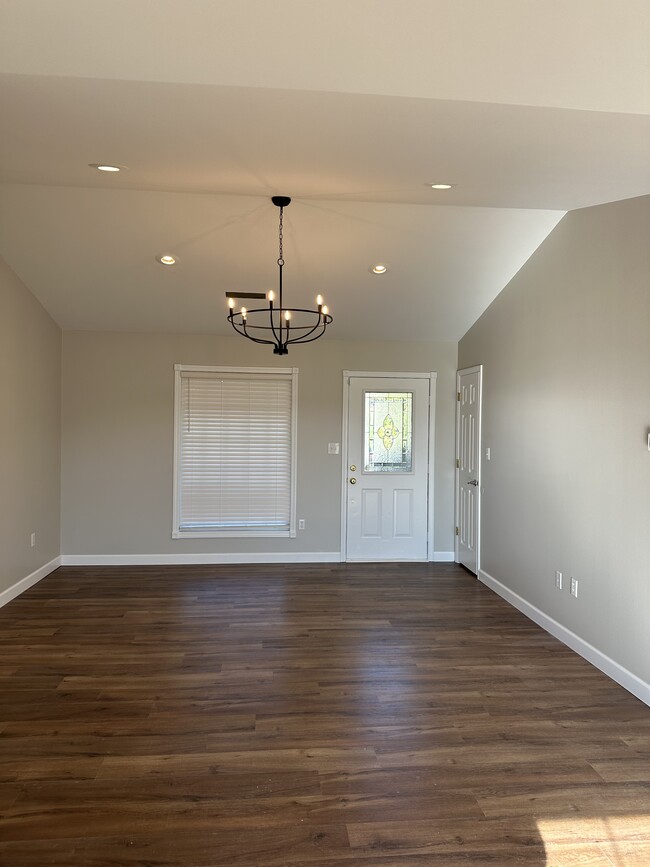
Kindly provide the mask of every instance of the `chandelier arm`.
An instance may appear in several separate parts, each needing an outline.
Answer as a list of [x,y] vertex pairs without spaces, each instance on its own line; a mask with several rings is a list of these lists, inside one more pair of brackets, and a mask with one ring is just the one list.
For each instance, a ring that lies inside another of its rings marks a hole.
[[300,337],[293,339],[288,341],[289,344],[306,343],[313,342],[321,337],[325,331],[325,327],[321,332],[315,336],[304,339]]
[[233,325],[238,334],[239,334],[254,342],[267,345],[275,345],[275,341],[255,337],[245,331],[241,330]]
[[306,326],[294,326],[294,330],[303,329],[301,330],[309,329],[307,335],[314,332],[317,329],[322,326],[324,331],[327,325],[334,321],[330,314],[325,314],[304,308],[287,308],[293,313],[304,313],[317,316],[318,320],[314,326],[304,325]]
[[[266,308],[249,308],[246,312],[247,316],[258,313],[268,313],[269,308],[265,307]],[[241,311],[233,311],[232,313],[233,317],[241,316]]]
[[235,323],[234,319],[230,316],[229,315],[228,320],[230,322],[235,331],[239,334],[243,336],[246,336],[245,332]]
[[[280,343],[280,339],[277,334],[273,317],[273,302],[269,300],[269,314],[270,328],[272,332],[275,339],[276,344],[279,345]],[[281,313],[280,315],[280,330],[281,328]]]
[[[311,342],[324,334],[327,327],[333,320],[329,314],[319,314],[322,320],[312,327],[308,326],[299,326],[293,330],[302,330],[306,332],[298,337],[288,341],[289,343],[304,342]],[[319,334],[310,340],[309,337],[319,328],[321,329]],[[314,312],[312,311],[302,311],[305,312]]]
[[[271,329],[267,326],[247,326],[243,324],[240,326],[234,320],[233,316],[229,314],[228,319],[236,332],[255,343],[274,346],[280,349],[284,347],[286,353],[286,343],[279,341],[276,334],[274,333],[275,340],[267,339],[256,337],[249,333],[249,328],[260,329],[270,331]],[[237,315],[241,314],[233,314]]]
[[253,340],[256,338],[254,338],[248,334],[247,327],[247,323],[246,319],[242,317],[242,325],[244,336],[245,336],[249,339]]
[[[277,335],[272,320],[270,326],[258,325],[242,321],[240,322],[234,318],[242,316],[240,311],[237,311],[229,314],[228,319],[235,326],[236,324],[240,327],[237,327],[238,333],[245,335],[247,330],[252,329],[260,330],[262,329],[272,331],[277,340]],[[247,317],[250,317],[252,314],[265,313],[269,312],[268,308],[255,308],[247,311]]]
[[[324,324],[320,319],[323,314],[319,314],[319,321],[313,327],[307,326],[302,327],[308,329],[306,333],[300,339],[306,338]],[[291,340],[290,342],[298,342],[295,340]],[[304,340],[305,343],[309,341]],[[298,330],[299,326],[296,330]]]
[[248,334],[246,334],[247,339],[251,340],[251,341],[259,344],[276,346],[277,345],[275,341],[258,338],[252,336]]

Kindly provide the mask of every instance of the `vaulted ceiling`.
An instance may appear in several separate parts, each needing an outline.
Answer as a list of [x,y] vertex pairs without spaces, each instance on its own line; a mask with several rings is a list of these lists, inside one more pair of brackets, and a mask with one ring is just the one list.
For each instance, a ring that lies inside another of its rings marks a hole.
[[[322,292],[335,315],[332,337],[458,340],[568,210],[650,193],[650,4],[645,0],[575,0],[560,5],[541,0],[415,0],[399,5],[390,0],[183,0],[56,0],[0,0],[0,94],[3,130],[0,142],[0,253],[64,329],[226,332],[224,291],[261,291],[276,286],[277,210],[269,200],[274,193],[293,196],[286,213],[285,284],[288,300],[298,306]],[[128,170],[106,176],[88,166],[94,162],[122,163]],[[179,257],[173,268],[160,265],[155,256],[169,252]],[[372,276],[368,267],[377,261],[390,263],[386,275]],[[434,182],[452,182],[451,191],[432,191]]]

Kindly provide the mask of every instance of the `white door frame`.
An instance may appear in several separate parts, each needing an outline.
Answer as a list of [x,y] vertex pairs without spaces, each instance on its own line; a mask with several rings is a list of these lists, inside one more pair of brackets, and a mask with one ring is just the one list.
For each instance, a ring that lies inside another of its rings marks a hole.
[[477,549],[477,579],[480,572],[481,540],[481,519],[482,483],[482,411],[483,389],[482,384],[483,364],[474,366],[457,370],[456,383],[457,400],[456,405],[456,435],[455,440],[456,444],[455,491],[455,521],[454,552],[455,562],[459,563],[459,538],[457,529],[460,525],[460,515],[459,478],[458,459],[460,452],[460,405],[458,397],[460,390],[460,374],[478,373],[479,387],[478,416],[477,434],[478,446],[478,461],[477,465],[479,485],[477,489],[476,541]]
[[427,494],[427,561],[431,562],[435,559],[434,544],[434,473],[435,451],[435,415],[437,372],[404,372],[358,371],[343,370],[342,450],[341,515],[341,560],[347,562],[347,542],[348,450],[349,414],[349,391],[351,378],[429,379],[429,435],[427,469],[428,473]]

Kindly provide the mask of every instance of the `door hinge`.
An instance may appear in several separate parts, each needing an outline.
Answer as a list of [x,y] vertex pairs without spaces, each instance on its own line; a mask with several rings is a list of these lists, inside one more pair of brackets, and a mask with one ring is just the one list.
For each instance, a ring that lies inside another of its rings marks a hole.
[[460,401],[461,399],[461,393],[459,392],[457,392],[457,401]]
[[455,527],[455,535],[458,536],[459,536],[459,527]]
[[456,459],[456,468],[460,468],[460,459]]

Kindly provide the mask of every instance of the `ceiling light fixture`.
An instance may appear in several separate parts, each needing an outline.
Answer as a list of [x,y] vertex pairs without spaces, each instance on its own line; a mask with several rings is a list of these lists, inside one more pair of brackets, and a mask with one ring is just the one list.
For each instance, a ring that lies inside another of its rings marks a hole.
[[164,255],[157,256],[156,259],[158,262],[164,265],[173,265],[178,262],[178,258],[170,254],[162,254]]
[[[313,342],[324,334],[327,327],[333,320],[320,294],[316,299],[317,309],[285,307],[283,299],[283,269],[285,262],[283,256],[283,209],[290,204],[291,198],[284,196],[274,196],[271,200],[279,209],[279,256],[277,262],[279,270],[278,296],[277,301],[273,290],[263,293],[226,292],[229,307],[228,320],[236,332],[256,343],[272,345],[274,354],[286,355],[290,344]],[[269,306],[250,309],[242,306],[239,311],[235,311],[235,299],[265,299]]]
[[451,189],[453,185],[452,184],[444,183],[432,183],[428,185],[433,189],[438,190],[446,190]]
[[99,163],[90,163],[89,166],[103,172],[116,173],[127,169],[127,167],[123,165],[115,165]]
[[377,275],[384,274],[390,269],[389,265],[385,263],[376,263],[376,264],[369,266],[368,270],[372,273]]

